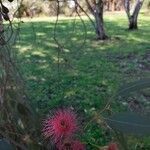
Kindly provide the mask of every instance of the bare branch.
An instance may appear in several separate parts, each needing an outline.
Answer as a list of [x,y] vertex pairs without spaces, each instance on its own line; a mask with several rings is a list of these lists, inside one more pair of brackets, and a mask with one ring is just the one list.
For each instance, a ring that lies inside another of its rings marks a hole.
[[88,8],[93,15],[94,15],[94,10],[91,5],[89,1],[90,0],[85,0],[87,4]]
[[93,21],[89,15],[82,7],[78,2],[79,1],[75,0],[76,5],[78,5],[78,6],[84,13],[89,19],[93,26],[96,31],[96,26],[94,21]]

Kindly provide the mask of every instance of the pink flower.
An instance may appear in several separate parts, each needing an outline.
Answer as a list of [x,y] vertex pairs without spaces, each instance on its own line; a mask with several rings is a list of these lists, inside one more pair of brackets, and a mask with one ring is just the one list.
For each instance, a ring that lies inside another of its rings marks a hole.
[[85,145],[83,144],[79,141],[74,141],[72,145],[72,149],[75,150],[85,150]]
[[58,150],[72,150],[72,143],[68,141],[64,141],[66,142],[57,143],[56,146]]
[[77,125],[77,121],[76,114],[72,111],[68,109],[63,109],[65,110],[60,110],[56,111],[56,113],[51,117],[50,117],[44,121],[43,126],[44,126],[42,131],[43,131],[44,136],[47,138],[51,137],[54,141],[56,143],[64,138],[72,136],[77,130],[78,129]]
[[61,144],[57,144],[57,146],[58,150],[85,150],[85,145],[81,143],[81,142],[76,140],[76,141],[67,142],[67,141]]
[[119,150],[117,144],[116,143],[113,143],[109,144],[109,145],[107,150]]

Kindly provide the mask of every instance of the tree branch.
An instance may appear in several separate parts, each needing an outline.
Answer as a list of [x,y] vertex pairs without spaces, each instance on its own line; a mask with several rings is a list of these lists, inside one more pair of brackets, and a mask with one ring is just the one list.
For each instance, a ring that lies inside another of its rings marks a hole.
[[94,28],[95,30],[96,28],[95,22],[91,19],[91,17],[89,15],[82,7],[78,2],[77,0],[74,0],[76,4],[85,14],[89,19],[91,22]]
[[91,5],[89,1],[90,0],[85,0],[87,4],[88,8],[93,15],[94,15],[94,10]]

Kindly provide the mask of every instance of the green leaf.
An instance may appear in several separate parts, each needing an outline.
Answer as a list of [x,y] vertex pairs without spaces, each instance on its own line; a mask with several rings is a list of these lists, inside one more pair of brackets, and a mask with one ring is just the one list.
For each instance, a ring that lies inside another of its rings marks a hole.
[[131,92],[137,91],[145,88],[149,88],[150,86],[150,79],[141,79],[143,80],[134,81],[136,82],[129,83],[121,87],[119,91],[118,91],[116,96],[127,97],[131,94]]
[[141,116],[137,114],[130,112],[126,112],[124,113],[118,113],[108,118],[103,118],[105,119],[107,123],[112,129],[117,130],[121,132],[126,134],[143,135],[150,135],[150,118],[145,116]]

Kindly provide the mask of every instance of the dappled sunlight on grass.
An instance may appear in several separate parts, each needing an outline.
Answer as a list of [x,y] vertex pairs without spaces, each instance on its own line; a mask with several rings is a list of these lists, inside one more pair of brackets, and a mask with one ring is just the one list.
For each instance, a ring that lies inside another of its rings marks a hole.
[[44,57],[47,56],[43,53],[39,51],[35,51],[31,54],[34,55],[41,57]]
[[[46,113],[51,109],[63,106],[72,106],[79,111],[86,114],[88,121],[96,113],[103,108],[109,99],[115,92],[122,82],[129,81],[140,77],[149,76],[148,67],[144,71],[139,69],[139,65],[137,61],[139,59],[143,60],[150,49],[149,41],[150,37],[149,31],[150,27],[150,24],[147,16],[140,15],[139,22],[139,30],[131,32],[127,30],[128,21],[125,15],[116,14],[112,16],[106,13],[105,20],[107,34],[111,37],[105,41],[100,41],[96,40],[95,32],[90,22],[85,18],[85,22],[87,34],[85,32],[83,25],[79,19],[75,20],[67,18],[67,19],[62,18],[58,23],[56,34],[57,41],[63,46],[63,51],[61,51],[59,55],[60,59],[58,61],[58,47],[53,38],[54,34],[54,27],[55,23],[53,18],[49,20],[41,18],[32,19],[32,23],[26,20],[21,26],[20,33],[20,38],[17,42],[15,49],[17,52],[17,61],[20,68],[20,71],[25,79],[27,88],[32,102],[39,112]],[[92,137],[102,136],[100,129],[92,133],[93,128],[98,125],[95,122],[88,127],[86,134]],[[97,142],[100,144],[103,142],[99,141]]]

